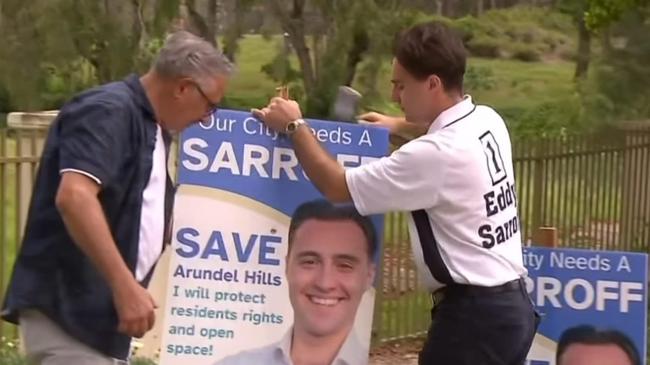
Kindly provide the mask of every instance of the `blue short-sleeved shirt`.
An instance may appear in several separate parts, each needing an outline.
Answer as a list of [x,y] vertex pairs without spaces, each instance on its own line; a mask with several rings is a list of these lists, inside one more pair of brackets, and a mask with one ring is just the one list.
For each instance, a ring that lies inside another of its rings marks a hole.
[[[4,319],[17,323],[20,309],[34,308],[41,311],[75,338],[108,356],[121,359],[127,358],[130,347],[130,338],[117,332],[118,318],[113,303],[111,290],[101,275],[70,237],[54,202],[62,172],[71,170],[86,174],[102,185],[99,197],[109,227],[121,255],[131,271],[135,272],[137,261],[142,195],[151,173],[157,128],[153,111],[138,77],[132,74],[124,80],[103,85],[83,92],[64,105],[50,128],[37,174],[23,239],[1,313]],[[169,222],[173,200],[173,187],[168,173],[165,197],[165,222]],[[163,132],[168,151],[170,136]],[[150,275],[141,284],[147,285]]]

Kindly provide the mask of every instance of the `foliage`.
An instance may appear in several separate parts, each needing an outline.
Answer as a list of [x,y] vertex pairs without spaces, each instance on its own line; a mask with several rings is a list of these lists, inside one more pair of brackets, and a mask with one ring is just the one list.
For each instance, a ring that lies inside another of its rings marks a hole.
[[25,110],[57,107],[75,92],[89,86],[120,78],[133,71],[141,71],[149,65],[157,40],[168,29],[178,9],[178,0],[159,0],[154,3],[137,0],[88,1],[68,0],[35,0],[28,2],[20,0],[3,0],[0,10],[0,32],[4,35],[4,43],[0,50],[0,83],[4,84],[12,97],[12,106]]
[[544,56],[551,56],[562,57],[567,54],[567,49],[573,49],[574,45],[573,37],[575,29],[570,17],[551,9],[523,6],[518,6],[508,9],[490,10],[478,17],[469,15],[456,19],[450,19],[437,16],[421,15],[416,21],[436,20],[446,23],[459,32],[468,50],[472,56],[494,58],[511,58],[529,61],[538,61]]
[[650,34],[650,25],[647,21],[650,17],[640,12],[634,12],[626,15],[615,29],[618,37],[625,40],[622,45],[615,47],[605,54],[594,70],[592,83],[585,88],[596,91],[598,95],[591,95],[599,102],[590,102],[590,108],[597,110],[593,114],[606,119],[617,120],[650,119],[650,95],[646,86],[650,83],[650,70],[647,66],[650,62],[650,38],[646,35]]
[[587,0],[589,4],[586,13],[586,21],[588,26],[592,29],[600,29],[604,28],[620,19],[625,13],[631,10],[641,10],[650,8],[650,0]]
[[10,340],[4,337],[0,337],[0,365],[26,365],[27,363],[25,358],[19,353],[18,348],[18,342]]
[[130,362],[131,365],[156,365],[156,362],[150,359],[146,358],[138,357],[140,358],[133,358]]
[[496,86],[496,81],[494,77],[494,73],[490,67],[485,66],[481,66],[469,65],[467,68],[464,79],[464,86],[467,92],[472,93],[479,90],[490,90]]

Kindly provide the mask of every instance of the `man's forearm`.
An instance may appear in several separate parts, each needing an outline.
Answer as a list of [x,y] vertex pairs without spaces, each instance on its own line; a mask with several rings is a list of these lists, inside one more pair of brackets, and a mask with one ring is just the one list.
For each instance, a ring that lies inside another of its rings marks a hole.
[[291,137],[296,154],[301,165],[307,175],[318,190],[330,200],[336,202],[350,201],[351,197],[345,179],[345,170],[320,144],[317,139],[313,136],[309,127],[305,126],[299,128]]
[[119,252],[113,239],[100,204],[96,196],[83,192],[69,194],[66,198],[56,203],[68,231],[74,241],[92,262],[108,283],[112,290],[129,280],[133,280],[133,276],[126,265]]

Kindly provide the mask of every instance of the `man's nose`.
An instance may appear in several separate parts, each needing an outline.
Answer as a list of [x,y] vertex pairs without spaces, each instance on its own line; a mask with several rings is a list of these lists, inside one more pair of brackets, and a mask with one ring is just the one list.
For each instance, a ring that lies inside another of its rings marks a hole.
[[331,265],[322,265],[320,270],[315,281],[316,284],[319,289],[324,291],[328,291],[334,288],[336,284],[337,279],[336,278],[336,272],[335,268]]

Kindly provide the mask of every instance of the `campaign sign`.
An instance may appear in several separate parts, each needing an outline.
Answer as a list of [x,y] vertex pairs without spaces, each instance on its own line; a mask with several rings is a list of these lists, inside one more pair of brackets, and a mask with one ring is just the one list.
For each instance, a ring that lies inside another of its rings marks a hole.
[[[288,138],[269,129],[249,113],[222,109],[209,120],[183,131],[180,142],[178,189],[174,205],[174,224],[161,352],[161,364],[208,365],[250,349],[277,344],[290,346],[293,314],[285,272],[288,232],[291,214],[301,203],[322,197],[304,173]],[[388,153],[388,130],[381,128],[308,119],[312,132],[325,148],[346,168],[358,166],[380,158]],[[360,299],[352,326],[354,341],[349,347],[361,352],[367,363],[374,305],[374,288],[366,285],[358,295]],[[377,233],[381,237],[382,217],[373,217]],[[231,363],[267,363],[263,360],[249,360]],[[320,299],[323,306],[334,306],[326,300]],[[340,356],[360,356],[348,353]]]
[[573,331],[573,337],[590,337],[589,330],[579,329],[583,325],[593,326],[596,331],[607,331],[625,336],[632,343],[641,363],[645,365],[647,322],[647,273],[648,263],[646,254],[637,253],[530,247],[523,250],[524,263],[529,271],[527,287],[533,301],[542,317],[540,325],[528,358],[529,365],[555,365],[558,341],[566,331]]

